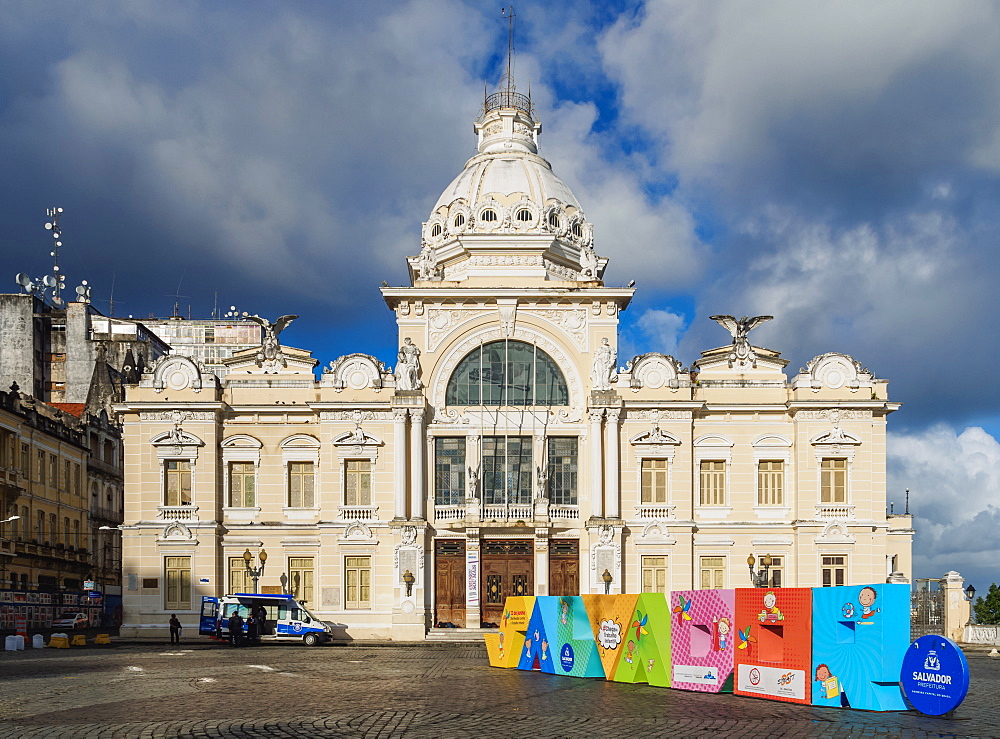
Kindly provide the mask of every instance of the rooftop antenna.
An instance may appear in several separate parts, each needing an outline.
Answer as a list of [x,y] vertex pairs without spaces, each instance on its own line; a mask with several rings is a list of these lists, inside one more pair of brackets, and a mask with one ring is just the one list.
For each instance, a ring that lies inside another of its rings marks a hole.
[[180,298],[188,298],[192,297],[179,294],[179,292],[184,276],[183,272],[178,282],[178,285],[174,294],[167,297],[174,297],[174,304],[170,318],[181,318],[179,303]]
[[46,208],[46,215],[52,220],[45,223],[45,229],[51,231],[54,241],[54,247],[50,254],[53,259],[53,267],[52,302],[57,307],[61,307],[63,302],[60,296],[61,291],[65,288],[65,277],[60,273],[59,258],[59,249],[62,245],[61,236],[61,229],[59,225],[59,218],[63,211],[62,207]]
[[502,87],[506,93],[513,93],[515,88],[513,74],[514,40],[514,32],[515,14],[513,4],[506,8],[502,9],[502,16],[507,18],[509,23],[508,46],[508,50],[506,74],[504,75],[505,83]]

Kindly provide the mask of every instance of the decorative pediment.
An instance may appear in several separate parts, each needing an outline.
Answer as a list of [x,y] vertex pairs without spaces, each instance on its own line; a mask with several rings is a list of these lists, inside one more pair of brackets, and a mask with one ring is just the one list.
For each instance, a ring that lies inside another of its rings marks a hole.
[[312,436],[307,434],[297,434],[288,437],[281,442],[280,447],[285,450],[297,449],[306,450],[317,450],[321,447],[319,440]]
[[159,434],[153,437],[149,442],[155,446],[195,446],[199,447],[204,446],[204,442],[198,437],[191,433],[184,430],[177,425],[173,429]]
[[347,541],[353,541],[369,543],[373,543],[375,538],[371,529],[363,522],[358,520],[354,520],[347,525],[341,539]]
[[680,361],[671,356],[658,353],[647,353],[635,357],[626,364],[626,370],[632,376],[630,381],[632,389],[637,390],[643,387],[654,389],[665,387],[676,389],[681,385],[680,378],[682,366]]
[[768,448],[786,448],[792,446],[792,441],[786,437],[775,434],[766,434],[756,438],[752,443],[752,447],[759,448],[763,447]]
[[815,542],[818,544],[828,544],[837,543],[842,544],[855,543],[855,538],[851,536],[845,524],[839,521],[831,521],[825,525],[821,534],[816,537]]
[[358,426],[353,431],[345,432],[333,438],[333,444],[337,446],[354,445],[363,446],[367,445],[384,446],[384,441],[366,432]]
[[735,442],[723,436],[716,434],[707,434],[700,437],[694,441],[694,446],[699,447],[733,447]]
[[653,544],[668,545],[673,545],[677,543],[666,524],[659,521],[654,521],[646,524],[643,528],[642,533],[636,540],[636,545],[649,545]]
[[262,443],[257,439],[251,436],[243,434],[238,434],[225,438],[221,445],[223,449],[258,449],[262,448]]
[[862,366],[860,362],[846,354],[830,352],[815,357],[806,364],[800,373],[807,375],[809,384],[815,391],[821,388],[839,389],[845,386],[853,391],[863,388],[871,388],[875,378],[872,372]]
[[358,353],[343,356],[331,362],[323,373],[325,379],[329,380],[334,388],[338,390],[348,389],[357,390],[368,388],[373,388],[377,390],[382,388],[382,377],[385,370],[385,365],[373,356]]
[[814,445],[859,445],[862,443],[861,439],[854,435],[837,426],[827,431],[822,433],[812,438],[810,443]]
[[158,541],[162,542],[169,541],[191,542],[196,538],[193,533],[184,523],[177,521],[173,521],[166,526],[158,537]]
[[629,439],[632,445],[678,445],[682,442],[672,435],[661,430],[659,426],[655,426],[649,430],[640,433]]
[[202,371],[198,364],[189,357],[178,355],[167,355],[156,362],[152,370],[153,377],[152,386],[157,392],[161,392],[165,389],[176,391],[192,389],[196,392],[200,392],[202,388]]

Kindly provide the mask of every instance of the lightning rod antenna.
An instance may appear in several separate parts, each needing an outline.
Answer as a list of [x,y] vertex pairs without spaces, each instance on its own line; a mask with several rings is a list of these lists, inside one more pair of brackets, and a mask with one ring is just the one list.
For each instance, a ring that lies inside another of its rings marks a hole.
[[512,4],[507,8],[502,9],[502,15],[508,19],[509,26],[508,41],[508,49],[505,91],[509,93],[515,90],[513,75],[514,39],[514,34],[515,14],[513,5]]

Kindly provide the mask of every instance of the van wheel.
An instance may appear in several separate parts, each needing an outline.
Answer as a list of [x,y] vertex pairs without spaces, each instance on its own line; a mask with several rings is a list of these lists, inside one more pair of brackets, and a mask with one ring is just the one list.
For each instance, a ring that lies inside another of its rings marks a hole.
[[310,646],[314,646],[318,644],[319,640],[316,634],[309,633],[305,635],[303,639],[305,645]]

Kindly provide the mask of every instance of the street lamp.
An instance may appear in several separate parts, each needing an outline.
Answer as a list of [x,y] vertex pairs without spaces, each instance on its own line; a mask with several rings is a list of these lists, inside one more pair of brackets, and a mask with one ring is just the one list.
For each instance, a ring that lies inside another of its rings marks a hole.
[[262,549],[258,556],[260,563],[259,567],[251,567],[253,556],[247,547],[243,555],[246,572],[250,575],[253,580],[254,593],[258,592],[258,580],[262,575],[264,570],[267,557],[266,551]]
[[971,602],[975,598],[976,589],[970,583],[964,590],[967,599]]
[[765,554],[760,560],[761,569],[755,573],[754,568],[756,560],[752,553],[747,557],[747,562],[753,586],[759,588],[764,588],[768,587],[768,573],[773,561],[769,554]]
[[607,567],[601,577],[604,583],[605,590],[605,594],[610,594],[610,586],[614,578]]
[[402,579],[406,587],[406,596],[409,597],[412,595],[412,589],[416,579],[412,572],[407,569],[402,575]]

